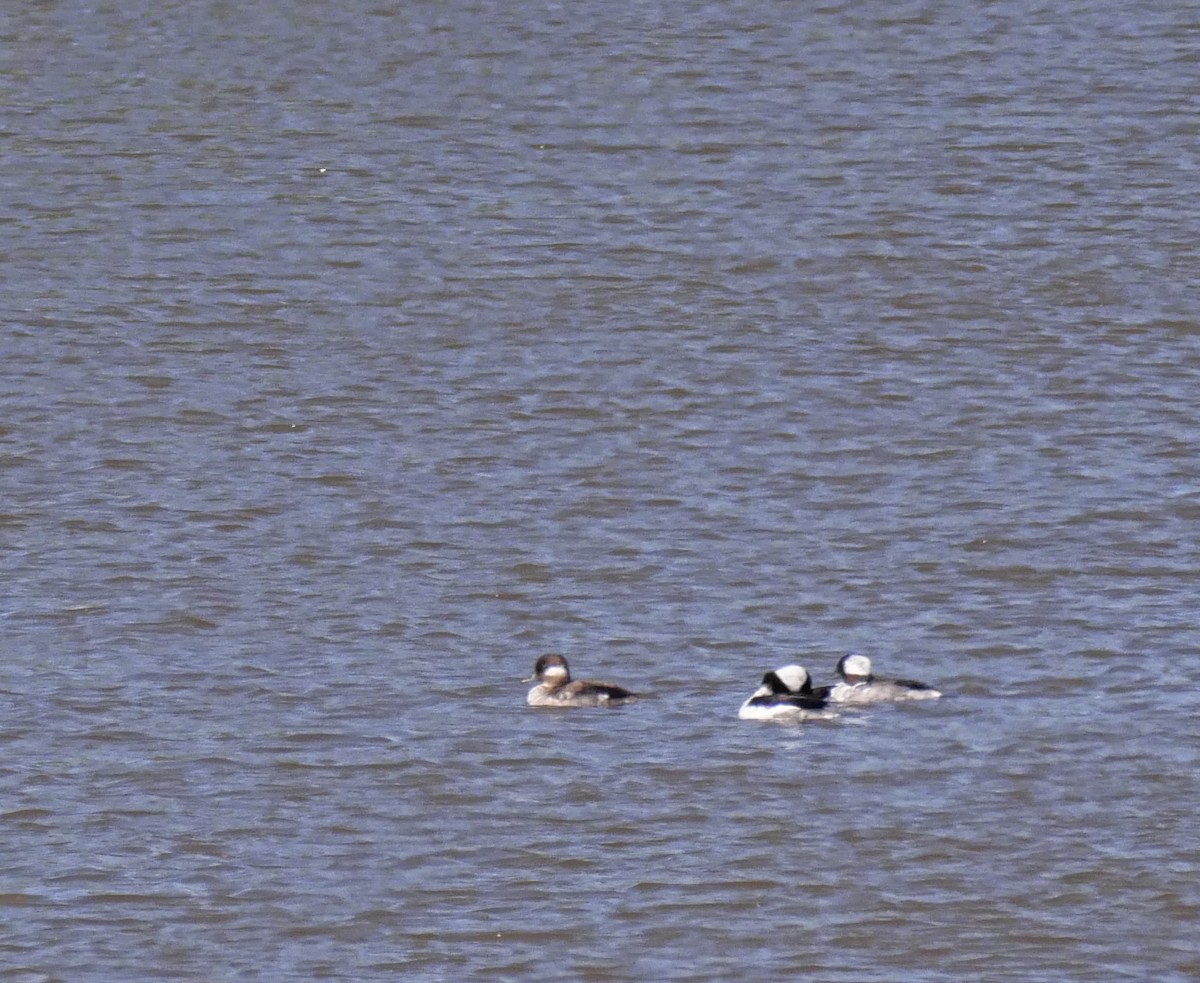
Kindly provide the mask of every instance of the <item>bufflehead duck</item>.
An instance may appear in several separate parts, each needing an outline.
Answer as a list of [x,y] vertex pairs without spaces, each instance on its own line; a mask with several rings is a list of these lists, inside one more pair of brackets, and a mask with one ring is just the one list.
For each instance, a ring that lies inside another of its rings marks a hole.
[[830,690],[830,701],[836,703],[855,704],[939,698],[943,694],[927,684],[905,679],[889,680],[877,679],[872,675],[870,659],[862,655],[848,654],[839,660],[835,669],[841,680]]
[[638,695],[614,684],[581,680],[572,681],[567,662],[561,655],[549,654],[540,657],[535,664],[534,675],[527,682],[536,679],[539,683],[528,692],[527,701],[529,706],[572,707],[614,706],[637,699]]
[[832,719],[837,715],[823,709],[829,700],[830,687],[814,688],[808,673],[802,666],[789,665],[766,673],[763,677],[762,684],[742,705],[738,714],[740,719],[791,722],[814,719]]

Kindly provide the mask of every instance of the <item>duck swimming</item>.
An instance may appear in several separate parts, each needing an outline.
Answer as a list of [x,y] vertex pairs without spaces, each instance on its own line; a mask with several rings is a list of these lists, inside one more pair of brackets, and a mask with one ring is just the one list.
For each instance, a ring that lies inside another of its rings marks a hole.
[[835,669],[841,680],[831,688],[829,696],[830,702],[842,704],[863,704],[909,700],[932,699],[941,697],[942,693],[925,683],[903,679],[889,680],[876,678],[873,674],[870,658],[852,653],[841,658]]
[[833,719],[837,714],[822,709],[829,703],[830,686],[814,688],[808,673],[801,665],[789,665],[766,673],[759,688],[743,703],[738,714],[740,719],[788,722],[816,719]]
[[527,696],[527,704],[536,707],[588,707],[615,706],[638,699],[638,695],[612,683],[581,680],[572,680],[566,658],[556,654],[546,654],[536,660],[533,677],[528,681],[537,680],[538,684],[531,689]]

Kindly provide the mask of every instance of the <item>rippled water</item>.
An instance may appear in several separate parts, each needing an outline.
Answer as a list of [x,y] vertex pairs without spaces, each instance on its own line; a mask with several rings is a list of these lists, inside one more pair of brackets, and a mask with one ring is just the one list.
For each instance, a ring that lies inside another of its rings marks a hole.
[[[0,425],[3,663],[0,667],[0,979],[25,981],[406,979],[463,980],[1185,981],[1200,977],[1196,600],[1200,519],[1196,17],[1184,4],[690,2],[145,4],[43,0],[3,15],[6,166],[0,174]],[[938,703],[877,708],[798,728],[738,722],[735,711],[767,668],[800,661],[822,682],[848,649],[947,692]],[[564,651],[576,671],[654,694],[614,712],[529,710],[520,680],[544,651]]]

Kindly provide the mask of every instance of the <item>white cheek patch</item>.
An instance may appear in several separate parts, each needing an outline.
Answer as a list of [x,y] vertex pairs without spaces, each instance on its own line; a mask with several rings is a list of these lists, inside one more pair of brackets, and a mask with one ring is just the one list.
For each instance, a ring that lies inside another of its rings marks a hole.
[[867,657],[859,655],[852,655],[845,659],[843,666],[843,670],[846,674],[862,676],[870,675],[871,671],[871,662]]
[[807,671],[799,665],[788,665],[775,670],[775,674],[791,692],[798,692],[809,677]]

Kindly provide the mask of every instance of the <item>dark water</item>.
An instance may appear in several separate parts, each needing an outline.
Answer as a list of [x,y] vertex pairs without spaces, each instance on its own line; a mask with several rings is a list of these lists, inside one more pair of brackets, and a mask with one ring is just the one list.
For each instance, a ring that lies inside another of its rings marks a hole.
[[[468,980],[1182,981],[1200,978],[1198,792],[1200,376],[1198,15],[1185,4],[680,2],[144,4],[42,0],[1,14],[4,166],[0,174],[0,530],[4,656],[0,670],[0,981]],[[947,692],[938,704],[884,707],[797,729],[738,722],[735,710],[768,667],[800,661],[822,680],[849,649]],[[656,694],[612,713],[527,710],[520,678],[548,650],[564,651],[576,670]]]

